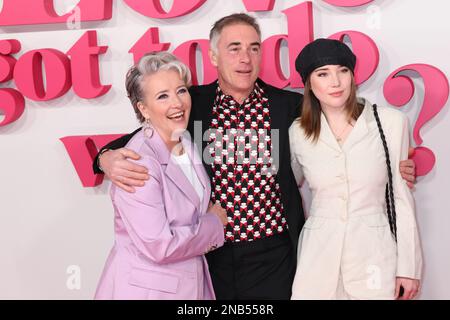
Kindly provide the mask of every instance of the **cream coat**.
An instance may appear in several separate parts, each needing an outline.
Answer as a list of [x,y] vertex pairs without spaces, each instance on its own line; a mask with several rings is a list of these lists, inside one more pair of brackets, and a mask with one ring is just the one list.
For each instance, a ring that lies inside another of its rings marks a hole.
[[312,192],[312,203],[309,211],[310,215],[305,224],[299,240],[298,263],[292,293],[292,299],[337,299],[344,298],[367,299],[394,299],[396,276],[419,279],[422,271],[422,260],[421,249],[415,216],[414,201],[410,191],[400,174],[399,162],[407,158],[409,139],[408,123],[407,118],[402,112],[389,108],[378,107],[378,112],[387,141],[390,154],[396,208],[398,245],[393,240],[386,215],[385,188],[388,178],[384,150],[370,102],[360,99],[361,103],[365,104],[364,110],[341,148],[329,128],[325,115],[321,115],[321,132],[316,145],[307,138],[296,120],[289,129],[292,166],[298,185],[305,178]]

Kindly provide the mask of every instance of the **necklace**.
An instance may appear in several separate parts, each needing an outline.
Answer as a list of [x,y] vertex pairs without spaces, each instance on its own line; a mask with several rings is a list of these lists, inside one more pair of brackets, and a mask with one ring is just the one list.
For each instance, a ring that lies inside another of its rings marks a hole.
[[184,148],[182,143],[180,143],[182,142],[178,143],[173,147],[171,151],[173,155],[178,156],[182,156],[185,152]]
[[335,134],[333,130],[332,129],[333,134],[335,137],[338,143],[341,143],[342,141],[342,136],[349,125],[351,125],[348,121],[347,123],[344,127],[340,133],[341,134]]

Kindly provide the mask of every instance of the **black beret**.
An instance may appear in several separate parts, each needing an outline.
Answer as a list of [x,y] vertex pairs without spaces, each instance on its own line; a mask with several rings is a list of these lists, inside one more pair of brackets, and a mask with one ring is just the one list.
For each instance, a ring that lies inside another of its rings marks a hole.
[[299,73],[304,83],[305,83],[309,75],[316,69],[325,65],[340,65],[348,67],[354,74],[354,70],[356,62],[356,57],[347,45],[338,40],[326,39],[320,38],[306,45],[296,58],[295,67]]

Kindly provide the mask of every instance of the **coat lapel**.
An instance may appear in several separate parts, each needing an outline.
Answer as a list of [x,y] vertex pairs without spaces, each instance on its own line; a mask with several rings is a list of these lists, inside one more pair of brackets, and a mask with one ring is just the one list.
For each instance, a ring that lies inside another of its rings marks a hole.
[[265,94],[265,99],[268,99],[268,106],[270,118],[270,130],[272,145],[271,155],[273,159],[273,163],[276,167],[278,171],[282,165],[282,156],[286,153],[285,148],[289,147],[289,143],[285,143],[289,138],[288,131],[290,124],[288,120],[288,112],[286,112],[288,105],[285,105],[288,103],[287,99],[270,88],[266,83],[259,79],[257,79],[258,84]]
[[376,127],[376,123],[374,123],[375,120],[372,111],[372,106],[367,100],[363,99],[358,99],[359,103],[364,105],[363,111],[360,116],[357,120],[354,127],[349,134],[347,138],[344,142],[342,146],[340,146],[330,128],[324,114],[321,114],[321,131],[319,137],[321,141],[330,147],[338,151],[342,151],[343,150],[347,151],[351,149],[354,145],[361,141],[366,135]]
[[179,190],[187,197],[189,201],[191,201],[198,210],[200,210],[200,200],[194,188],[179,166],[179,165],[175,163],[173,159],[170,158],[165,172],[166,176],[171,180],[172,180]]
[[175,186],[194,204],[197,209],[200,209],[200,200],[194,188],[182,170],[177,163],[175,163],[171,156],[170,152],[156,130],[155,130],[152,137],[148,141],[149,145],[155,152],[158,158],[158,160],[162,165],[166,165],[165,172],[164,172],[167,177],[174,182]]
[[210,179],[206,172],[201,158],[199,155],[197,147],[195,143],[193,143],[187,134],[182,140],[183,145],[185,150],[190,158],[195,171],[199,180],[203,187],[204,191],[204,195],[203,200],[199,209],[201,213],[205,212],[208,206],[209,200],[209,196],[211,192],[211,184]]
[[[213,115],[212,113],[218,85],[218,81],[217,80],[207,85],[201,86],[194,86],[190,88],[190,92],[192,100],[192,108],[188,128],[189,133],[194,137],[194,141],[201,147],[200,154],[205,151],[209,141],[207,137],[203,137],[205,133],[210,127]],[[213,175],[212,171],[211,164],[204,163],[205,168],[210,177]],[[201,131],[200,129],[199,123],[201,126]]]
[[331,148],[339,152],[341,151],[341,148],[338,143],[335,137],[330,128],[326,118],[323,112],[321,114],[321,120],[320,124],[321,124],[319,139],[320,140],[325,144]]
[[346,151],[350,150],[353,146],[360,142],[369,132],[376,128],[375,120],[373,115],[372,106],[367,100],[363,99],[359,99],[358,102],[364,105],[363,111],[358,119],[355,124],[355,126],[347,138],[342,147]]

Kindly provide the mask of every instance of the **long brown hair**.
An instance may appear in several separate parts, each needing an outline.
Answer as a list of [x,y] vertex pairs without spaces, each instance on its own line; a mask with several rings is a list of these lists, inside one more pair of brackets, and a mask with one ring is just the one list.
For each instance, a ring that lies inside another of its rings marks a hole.
[[[301,110],[301,117],[298,122],[305,132],[306,137],[311,139],[315,144],[320,136],[321,124],[321,109],[320,102],[311,90],[310,75],[305,84],[303,101]],[[363,108],[357,101],[356,92],[358,90],[352,73],[352,78],[350,94],[345,106],[348,116],[349,121],[352,119],[356,121],[362,112]]]

